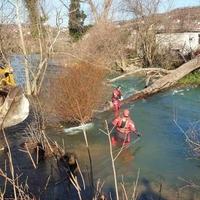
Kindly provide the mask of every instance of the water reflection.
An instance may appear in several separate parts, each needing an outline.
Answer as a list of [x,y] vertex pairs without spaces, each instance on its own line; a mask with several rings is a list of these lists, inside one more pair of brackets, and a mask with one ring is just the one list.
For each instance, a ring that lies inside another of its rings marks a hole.
[[159,192],[156,192],[152,189],[151,184],[146,178],[144,178],[141,180],[141,184],[143,188],[143,189],[142,193],[139,195],[138,200],[167,200],[167,199],[161,196],[162,189],[160,185],[160,189]]

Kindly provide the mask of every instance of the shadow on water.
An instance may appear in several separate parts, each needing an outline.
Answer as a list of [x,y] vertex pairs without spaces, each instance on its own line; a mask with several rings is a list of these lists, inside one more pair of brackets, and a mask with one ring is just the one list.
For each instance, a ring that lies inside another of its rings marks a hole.
[[[21,123],[14,126],[10,127],[4,129],[5,132],[10,145],[11,145],[11,147],[14,145],[16,145],[24,139],[23,136],[25,136],[25,130],[30,123],[33,119],[33,115],[31,110],[30,113],[28,117],[22,122]],[[5,145],[3,135],[0,131],[0,147],[1,149],[6,146]],[[0,164],[1,166],[1,162]]]
[[[54,157],[48,158],[46,160],[39,163],[36,169],[34,169],[33,165],[27,153],[19,150],[22,149],[21,144],[26,140],[27,136],[25,131],[34,118],[33,112],[30,112],[29,117],[23,122],[15,126],[5,129],[5,133],[9,142],[11,150],[13,165],[15,169],[15,174],[20,176],[19,181],[21,183],[25,183],[26,181],[29,188],[29,192],[33,194],[36,199],[51,200],[63,200],[67,199],[72,200],[78,200],[79,198],[76,189],[70,184],[69,179],[66,175],[66,173],[61,173],[59,169],[57,161]],[[8,160],[7,155],[7,150],[5,147],[5,150],[0,152],[0,168],[7,173],[8,177],[12,177],[9,171],[9,166],[8,161],[5,169],[5,160],[9,161]],[[86,199],[92,199],[91,194],[91,188],[90,184],[86,184],[86,189],[81,192],[81,195]],[[12,192],[12,186],[8,185],[5,197],[10,199]],[[4,188],[5,179],[0,176],[0,189]],[[88,176],[87,172],[82,174],[86,177]],[[81,183],[81,179],[78,174],[79,183]],[[37,159],[33,156],[34,160]]]
[[155,192],[151,186],[150,181],[148,179],[144,178],[141,181],[141,186],[144,188],[142,192],[139,196],[137,200],[167,200],[166,198],[162,197],[161,192],[162,188],[160,185],[160,190],[159,192]]

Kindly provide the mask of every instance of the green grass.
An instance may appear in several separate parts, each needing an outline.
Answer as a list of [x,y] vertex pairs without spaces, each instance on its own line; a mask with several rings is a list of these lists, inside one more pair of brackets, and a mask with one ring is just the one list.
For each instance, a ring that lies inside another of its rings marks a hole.
[[191,73],[187,75],[178,81],[179,84],[188,85],[200,85],[200,72],[195,72]]

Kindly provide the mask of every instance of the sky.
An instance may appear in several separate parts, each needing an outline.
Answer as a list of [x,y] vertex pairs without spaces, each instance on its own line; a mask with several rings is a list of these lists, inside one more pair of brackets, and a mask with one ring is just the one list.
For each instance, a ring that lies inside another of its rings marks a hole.
[[174,8],[184,7],[191,6],[196,6],[200,5],[200,0],[174,0],[174,4],[173,2],[174,6]]
[[[60,0],[46,0],[46,9],[49,14],[49,24],[54,26],[56,24],[55,19],[56,13],[55,11],[56,9],[60,11],[62,20],[62,26],[67,26],[68,17],[67,14],[67,8],[63,6],[63,5]],[[165,2],[163,3],[162,3],[160,8],[160,12],[163,12],[171,10],[177,8],[185,7],[200,6],[200,0],[162,0]],[[120,3],[119,5],[120,0],[114,0],[114,2],[117,1],[116,7],[120,8]],[[86,6],[84,6],[83,8],[86,12],[90,9]],[[96,0],[94,1],[98,1],[98,3],[102,2],[104,0]],[[71,0],[62,0],[63,2],[68,2]],[[87,20],[89,21],[91,18],[89,15]],[[118,13],[116,16],[119,17],[121,14]],[[69,5],[66,3],[66,7],[67,6]]]
[[165,3],[162,5],[161,10],[162,12],[162,10],[166,10],[169,6],[170,4],[170,9],[180,8],[185,7],[200,6],[200,0],[165,0]]

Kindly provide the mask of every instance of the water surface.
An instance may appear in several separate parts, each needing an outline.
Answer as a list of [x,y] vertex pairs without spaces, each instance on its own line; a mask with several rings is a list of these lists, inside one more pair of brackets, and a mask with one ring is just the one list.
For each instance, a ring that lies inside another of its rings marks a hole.
[[[192,126],[199,130],[200,111],[199,113],[200,95],[200,87],[192,87],[194,88],[174,89],[160,93],[146,99],[123,106],[122,109],[127,108],[131,111],[131,118],[133,119],[138,130],[143,133],[142,137],[135,145],[133,140],[137,138],[133,136],[130,148],[121,153],[116,163],[117,174],[120,182],[122,175],[125,182],[128,186],[132,186],[133,181],[135,181],[138,169],[140,169],[140,183],[150,184],[147,188],[153,187],[157,192],[161,183],[162,183],[165,195],[171,200],[175,195],[174,191],[178,189],[185,184],[180,178],[200,183],[200,161],[196,159],[192,159],[193,155],[189,146],[186,142],[184,135],[174,121],[175,119],[181,128],[186,131]],[[105,188],[113,188],[113,178],[109,153],[108,139],[106,135],[99,130],[105,130],[105,119],[108,123],[110,128],[112,128],[111,123],[114,117],[112,112],[98,113],[93,120],[94,125],[87,130],[88,141],[92,156],[94,175],[95,181],[99,178],[105,182]],[[48,129],[47,134],[53,139],[57,140],[60,144],[64,144],[66,151],[75,151],[79,159],[80,165],[84,172],[89,166],[88,157],[83,134],[81,130],[74,130],[66,132],[62,128],[58,129]],[[29,175],[34,180],[30,181],[37,183],[37,178],[41,176],[47,177],[51,169],[52,161],[42,164],[39,169],[33,173],[31,169],[31,163],[24,160],[16,159],[21,157],[16,153],[15,157],[17,164],[23,168],[25,174]],[[130,77],[113,83],[113,87],[121,84],[124,97],[126,97],[138,90],[144,87],[145,83],[143,78]],[[8,131],[8,137],[13,144],[17,145],[21,139],[25,127],[21,127],[16,129],[12,128]],[[23,63],[19,61],[19,57],[13,57],[14,70],[17,75],[17,83],[24,84],[23,74],[20,67]],[[190,190],[184,198],[187,200],[198,199],[198,193]],[[50,195],[43,199],[55,199]],[[58,188],[56,193],[60,194],[61,188]],[[40,184],[34,186],[38,191]],[[115,146],[113,151],[117,152]]]
[[[135,179],[139,167],[141,171],[140,176],[141,180],[145,179],[151,182],[152,184],[161,183],[167,187],[171,188],[178,189],[185,184],[180,178],[193,181],[199,184],[200,180],[200,161],[195,159],[191,159],[193,155],[189,146],[186,142],[184,134],[180,130],[175,123],[174,120],[176,120],[179,126],[183,128],[186,132],[191,126],[195,124],[197,129],[200,126],[198,122],[200,118],[199,106],[200,102],[200,88],[194,87],[195,88],[173,89],[166,92],[160,93],[146,99],[127,105],[123,106],[123,108],[129,108],[131,112],[131,116],[135,123],[139,131],[143,133],[141,140],[123,152],[117,160],[116,165],[119,178],[122,174],[126,182],[131,184]],[[110,125],[113,118],[113,112],[107,112],[97,115],[95,121],[94,120],[95,126],[87,131],[88,139],[92,153],[95,178],[100,178],[108,183],[108,184],[112,182],[112,174],[111,165],[109,157],[109,153],[107,136],[100,131],[100,129],[105,130],[105,120],[107,120]],[[66,147],[70,149],[74,149],[78,154],[83,166],[87,164],[86,160],[87,156],[84,145],[84,138],[82,132],[77,133],[76,135],[67,134],[62,132],[58,134],[50,133],[57,139],[64,139]],[[116,85],[121,84],[123,92],[125,97],[144,86],[144,81],[140,78],[136,78],[130,77],[125,80],[117,81]],[[134,139],[132,141],[134,144]]]

